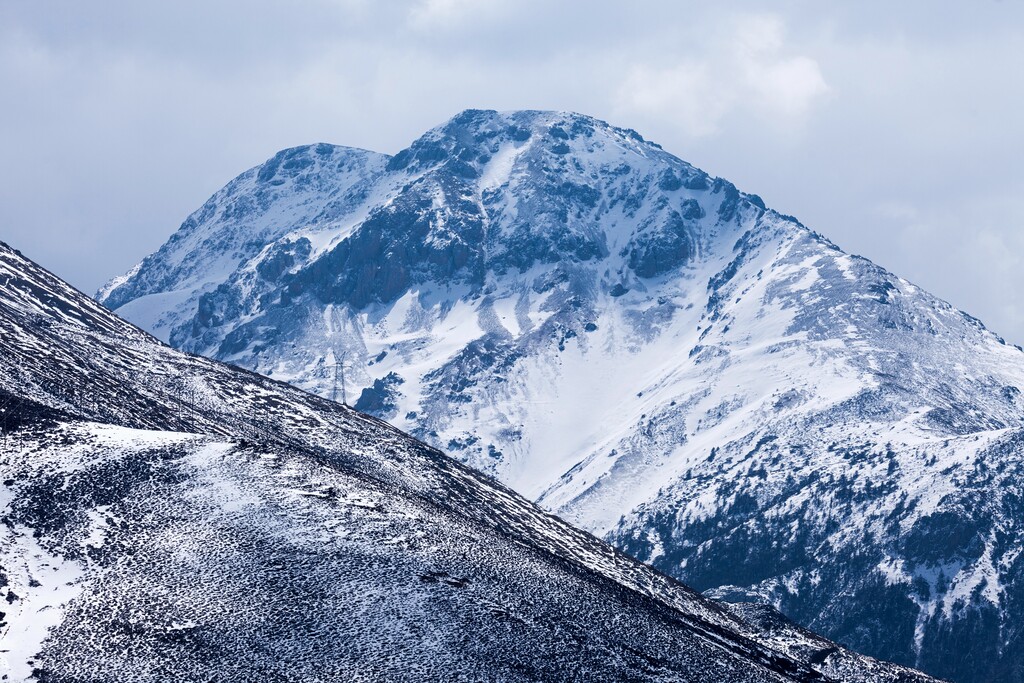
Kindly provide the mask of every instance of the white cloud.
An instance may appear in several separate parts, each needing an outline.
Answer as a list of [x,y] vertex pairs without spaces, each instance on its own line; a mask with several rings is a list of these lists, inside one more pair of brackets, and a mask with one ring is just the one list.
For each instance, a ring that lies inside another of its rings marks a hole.
[[[1024,341],[1024,300],[1014,294],[1024,289],[1024,209],[1016,202],[990,196],[960,197],[958,202],[936,201],[924,207],[886,201],[876,208],[880,224],[889,237],[882,264],[967,311],[1016,344]],[[950,280],[957,280],[957,286],[949,287]]]
[[697,136],[707,135],[717,131],[721,119],[733,104],[733,99],[727,89],[722,88],[708,64],[692,61],[665,68],[634,66],[618,92],[618,105],[624,119],[634,110],[677,120],[688,135]]
[[617,93],[617,108],[626,116],[636,113],[678,121],[690,136],[699,137],[719,132],[726,117],[738,112],[756,117],[783,127],[799,126],[817,101],[829,91],[818,62],[808,56],[787,54],[783,20],[773,15],[745,15],[734,19],[731,31],[710,45],[701,47],[699,56],[681,56],[665,67],[643,62],[632,67]]
[[495,19],[509,7],[499,0],[418,0],[409,11],[408,17],[410,26],[414,29],[423,31],[460,29],[481,21],[489,21]]

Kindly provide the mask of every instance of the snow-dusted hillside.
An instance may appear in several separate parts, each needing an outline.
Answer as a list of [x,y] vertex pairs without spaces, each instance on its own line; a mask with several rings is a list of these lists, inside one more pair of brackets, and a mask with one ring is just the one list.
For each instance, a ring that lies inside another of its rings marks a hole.
[[500,484],[372,418],[261,376],[173,350],[133,327],[0,243],[0,677],[20,681],[396,680],[921,681],[931,680],[917,673],[857,655],[772,615],[723,607],[542,511]]
[[[631,132],[573,113],[468,111],[424,135],[407,149],[356,176],[321,167],[319,181],[329,187],[369,186],[340,209],[334,194],[309,198],[309,218],[254,232],[257,244],[229,275],[202,284],[174,275],[159,253],[103,292],[101,300],[153,330],[178,347],[236,364],[327,396],[341,397],[441,448],[663,571],[705,589],[769,601],[791,617],[846,644],[962,681],[1024,681],[1024,559],[1020,559],[1024,355],[951,306],[863,259],[845,254],[826,239]],[[183,228],[198,243],[225,230],[220,214],[276,180],[280,164],[272,160],[231,184],[202,211],[211,217],[197,233],[195,216]],[[220,260],[220,250],[198,245],[177,259]],[[240,242],[246,221],[232,213]]]

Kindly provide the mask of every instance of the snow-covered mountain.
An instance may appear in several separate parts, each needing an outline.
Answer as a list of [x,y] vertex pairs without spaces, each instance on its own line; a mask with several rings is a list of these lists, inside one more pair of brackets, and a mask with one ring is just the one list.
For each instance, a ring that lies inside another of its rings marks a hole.
[[951,306],[768,208],[759,199],[697,169],[636,134],[575,113],[466,111],[391,158],[322,145],[287,150],[232,182],[189,219],[161,250],[99,293],[102,302],[182,349],[224,360],[326,396],[341,397],[450,453],[666,573],[721,596],[752,596],[849,646],[960,681],[1024,681],[1024,563],[1021,556],[1024,354]]
[[505,487],[377,420],[255,374],[176,351],[128,324],[0,242],[0,619],[0,679],[41,681],[340,681],[344,680],[823,681],[928,683],[932,679],[904,668],[865,658],[794,625],[767,606],[718,604],[559,520]]

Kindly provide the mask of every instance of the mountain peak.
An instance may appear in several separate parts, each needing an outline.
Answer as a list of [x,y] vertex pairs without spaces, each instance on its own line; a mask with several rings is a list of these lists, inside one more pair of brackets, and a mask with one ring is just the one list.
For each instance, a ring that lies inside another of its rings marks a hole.
[[504,111],[467,109],[424,134],[408,148],[396,154],[389,164],[391,170],[422,170],[443,162],[456,163],[462,173],[473,173],[466,166],[479,162],[485,164],[503,144],[511,144],[517,147],[533,144],[545,146],[557,155],[568,154],[573,146],[572,141],[592,138],[597,135],[619,144],[635,148],[636,152],[645,153],[661,150],[660,146],[646,141],[634,130],[618,128],[598,119],[578,113],[540,110],[522,110]]
[[302,183],[321,174],[342,170],[351,165],[365,163],[371,159],[385,155],[363,149],[320,142],[283,149],[265,162],[239,177],[255,172],[257,182],[281,185],[289,181]]

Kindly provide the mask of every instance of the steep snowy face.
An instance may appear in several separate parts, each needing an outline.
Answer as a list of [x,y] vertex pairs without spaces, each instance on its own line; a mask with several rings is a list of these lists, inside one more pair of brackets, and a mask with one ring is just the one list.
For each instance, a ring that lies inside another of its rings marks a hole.
[[171,343],[349,402],[412,433],[674,576],[731,596],[753,596],[846,643],[962,681],[1007,680],[1024,664],[1024,645],[1015,625],[1024,619],[1019,490],[1024,401],[1024,356],[971,318],[864,259],[845,254],[829,241],[720,179],[710,177],[633,133],[574,113],[469,111],[428,133],[387,162],[373,189],[337,223],[315,221],[277,237],[203,295],[162,308],[159,288],[117,310],[141,322],[174,313]]
[[606,538],[632,554],[719,596],[760,596],[805,625],[878,655],[914,663],[930,672],[959,681],[1017,680],[1023,643],[1017,625],[1024,616],[1024,565],[1021,560],[1024,433],[1020,389],[1024,384],[1024,356],[968,316],[864,260],[843,254],[811,235],[740,245],[730,266],[709,280],[709,295],[698,339],[684,346],[689,362],[678,364],[641,392],[652,401],[622,438],[614,436],[615,459],[599,451],[540,499],[570,519],[594,518],[620,500],[630,509],[607,528]]
[[868,659],[796,627],[764,607],[725,608],[545,513],[514,492],[374,419],[258,375],[173,350],[123,321],[0,243],[0,605],[0,676],[5,680],[309,680],[519,680],[808,681],[926,683],[932,679],[907,669]]

